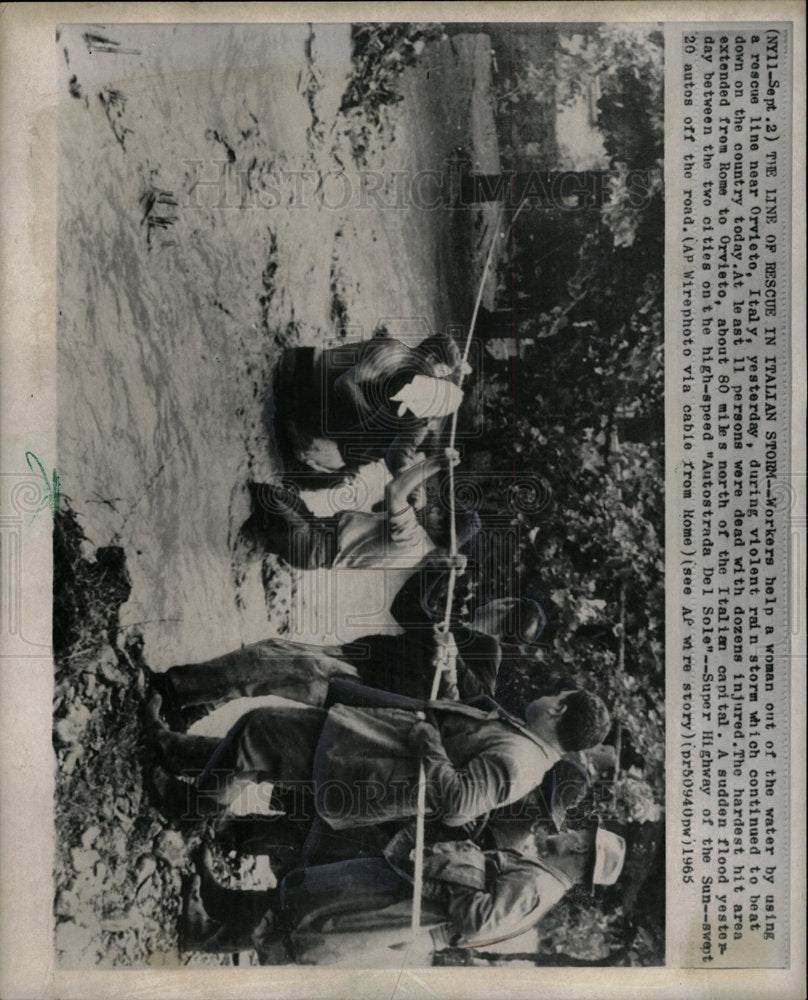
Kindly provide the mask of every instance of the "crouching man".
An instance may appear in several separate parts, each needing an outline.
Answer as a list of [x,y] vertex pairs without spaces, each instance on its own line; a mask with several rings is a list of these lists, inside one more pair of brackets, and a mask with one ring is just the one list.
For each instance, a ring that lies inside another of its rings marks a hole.
[[425,849],[421,931],[413,941],[409,931],[412,914],[412,828],[406,827],[393,838],[382,857],[351,860],[297,870],[286,876],[276,890],[248,892],[223,888],[211,874],[209,856],[202,858],[187,893],[183,922],[185,948],[189,950],[218,951],[256,949],[262,961],[277,951],[282,939],[295,957],[319,964],[357,964],[380,967],[430,966],[432,953],[447,947],[483,948],[520,935],[534,927],[575,884],[612,885],[619,877],[625,860],[625,843],[619,835],[599,827],[537,837],[531,855],[510,850],[484,851],[468,840],[436,843]]
[[[334,830],[409,819],[417,813],[419,769],[423,763],[428,815],[452,827],[461,826],[503,805],[518,801],[535,788],[564,752],[592,747],[602,740],[611,725],[607,708],[596,695],[578,689],[529,703],[523,722],[486,697],[476,700],[483,708],[447,700],[420,701],[356,686],[363,707],[339,703],[329,710],[290,704],[257,709],[244,715],[222,742],[171,732],[160,719],[160,697],[153,698],[149,714],[153,734],[167,770],[155,770],[153,784],[169,816],[218,815],[230,805],[247,780],[272,782],[277,788],[311,786],[317,814]],[[173,776],[201,770],[194,787]],[[396,702],[399,707],[365,707],[375,699]],[[429,710],[436,725],[417,719],[419,710]]]

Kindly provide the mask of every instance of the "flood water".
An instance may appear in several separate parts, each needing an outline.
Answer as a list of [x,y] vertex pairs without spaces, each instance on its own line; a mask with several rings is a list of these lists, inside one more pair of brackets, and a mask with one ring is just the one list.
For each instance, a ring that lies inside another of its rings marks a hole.
[[[266,597],[257,563],[246,558],[235,539],[247,511],[245,482],[270,478],[276,470],[261,419],[273,364],[284,344],[326,345],[334,339],[336,320],[348,328],[347,340],[367,337],[379,324],[410,342],[469,317],[474,289],[473,247],[456,243],[476,220],[405,196],[420,171],[439,171],[456,144],[470,151],[478,169],[496,171],[496,143],[486,91],[488,55],[485,36],[462,36],[436,44],[399,81],[405,99],[391,110],[391,129],[371,141],[364,175],[359,172],[338,110],[350,67],[350,26],[252,25],[193,26],[103,25],[65,27],[57,43],[62,85],[59,166],[58,469],[62,485],[92,545],[123,545],[133,586],[121,616],[124,629],[143,633],[145,658],[154,669],[207,658],[289,626],[284,580]],[[363,185],[381,188],[379,197],[362,196]]]

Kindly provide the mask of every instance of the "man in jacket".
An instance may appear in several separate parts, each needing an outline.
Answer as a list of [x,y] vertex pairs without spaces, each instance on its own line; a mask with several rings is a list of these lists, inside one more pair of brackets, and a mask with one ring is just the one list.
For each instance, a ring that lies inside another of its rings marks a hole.
[[[391,604],[392,615],[404,631],[401,635],[373,634],[338,646],[320,647],[272,637],[202,663],[177,665],[164,672],[151,674],[151,685],[161,695],[163,714],[175,730],[184,731],[191,722],[233,698],[275,695],[317,707],[325,706],[331,677],[343,677],[399,694],[425,699],[430,694],[438,651],[435,644],[449,643],[449,637],[437,630],[422,597],[433,577],[443,573],[448,557],[421,568],[402,589]],[[492,601],[478,610],[470,627],[454,622],[450,635],[456,649],[454,680],[443,674],[439,696],[467,700],[481,694],[493,695],[502,658],[502,644],[531,643],[539,637],[545,621],[541,608],[529,599],[505,598]]]
[[[203,768],[195,794],[189,785],[162,773],[155,780],[157,790],[175,813],[215,814],[230,805],[245,779],[271,782],[281,789],[311,786],[317,814],[335,830],[405,819],[416,814],[420,764],[424,768],[428,815],[456,828],[528,794],[565,751],[583,749],[601,742],[609,727],[609,714],[603,702],[592,693],[577,690],[538,699],[528,705],[524,721],[516,720],[490,699],[482,698],[474,706],[446,700],[424,701],[393,696],[359,688],[359,707],[339,703],[328,710],[306,706],[281,705],[257,709],[244,715],[222,742],[170,732],[159,719],[159,695],[152,701],[149,714],[163,761],[176,775]],[[417,719],[414,713],[423,709],[432,712],[436,725]],[[378,695],[386,707],[369,707]],[[389,707],[391,697],[399,707]]]
[[268,892],[242,892],[224,889],[211,874],[208,855],[202,859],[199,876],[192,883],[184,914],[186,947],[190,950],[222,951],[255,948],[264,956],[282,933],[307,949],[316,944],[323,963],[360,956],[367,965],[369,953],[379,948],[391,967],[402,964],[401,947],[407,947],[410,965],[428,965],[430,953],[445,947],[486,947],[519,935],[534,927],[574,884],[612,885],[620,875],[625,857],[625,843],[619,835],[598,827],[537,838],[532,855],[511,850],[484,851],[469,841],[439,842],[425,849],[421,934],[408,941],[412,910],[412,832],[407,827],[390,842],[383,856],[311,867],[288,874],[276,889]]

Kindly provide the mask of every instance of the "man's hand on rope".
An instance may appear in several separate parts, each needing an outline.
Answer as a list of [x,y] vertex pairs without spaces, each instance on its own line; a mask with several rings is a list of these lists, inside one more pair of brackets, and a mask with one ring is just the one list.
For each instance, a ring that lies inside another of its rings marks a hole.
[[436,626],[433,631],[436,648],[432,662],[433,668],[442,670],[444,674],[456,683],[456,660],[458,653],[457,647],[452,632]]
[[414,723],[409,732],[408,737],[411,745],[419,757],[423,757],[427,755],[431,749],[437,747],[442,749],[442,743],[440,733],[436,726],[425,720],[419,720]]
[[435,650],[432,660],[433,671],[441,671],[441,685],[440,689],[443,697],[452,700],[458,700],[459,696],[456,663],[458,652],[452,632],[437,626],[434,630]]
[[462,574],[466,568],[468,560],[467,556],[460,553],[452,554],[444,552],[429,555],[428,567],[434,569],[444,569],[449,570],[454,569],[458,575]]

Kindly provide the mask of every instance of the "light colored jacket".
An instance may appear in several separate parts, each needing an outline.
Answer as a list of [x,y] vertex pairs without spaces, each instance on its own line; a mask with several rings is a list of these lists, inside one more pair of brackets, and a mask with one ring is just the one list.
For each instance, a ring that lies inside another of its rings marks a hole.
[[[517,801],[542,781],[547,770],[560,758],[558,752],[497,706],[487,711],[447,700],[425,703],[437,716],[441,730],[423,740],[419,749],[423,755],[429,816],[451,826],[462,826],[497,807]],[[334,830],[408,818],[416,814],[420,757],[409,736],[416,719],[411,709],[361,708],[338,704],[329,711],[315,755],[314,773],[317,812]]]
[[[573,883],[567,876],[536,859],[532,859],[513,851],[483,851],[470,841],[453,841],[426,846],[424,857],[424,898],[422,912],[422,927],[429,930],[434,950],[450,947],[483,948],[520,935],[534,927],[563,896]],[[349,896],[342,911],[332,902],[312,897],[313,902],[307,907],[305,899],[297,900],[294,938],[302,946],[316,944],[322,963],[337,963],[378,952],[384,955],[391,930],[400,930],[403,939],[408,935],[412,910],[411,897],[377,909],[354,907]],[[400,962],[400,953],[386,951],[391,966]]]
[[481,948],[521,935],[539,922],[574,883],[564,874],[515,851],[484,851],[469,841],[435,844],[424,856],[424,878],[444,885],[444,899],[448,920],[430,931],[436,948],[448,946]]

